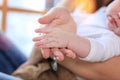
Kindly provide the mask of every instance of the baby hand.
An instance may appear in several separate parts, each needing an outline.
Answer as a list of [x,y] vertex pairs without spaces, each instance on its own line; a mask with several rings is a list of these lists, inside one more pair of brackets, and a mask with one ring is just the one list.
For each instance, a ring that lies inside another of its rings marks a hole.
[[73,34],[69,32],[63,30],[59,28],[40,28],[42,29],[37,29],[36,32],[39,33],[44,33],[46,34],[40,37],[36,37],[32,40],[36,42],[35,45],[38,46],[42,47],[43,48],[54,48],[52,47],[63,48],[68,47],[69,41],[70,39],[71,41],[72,37]]

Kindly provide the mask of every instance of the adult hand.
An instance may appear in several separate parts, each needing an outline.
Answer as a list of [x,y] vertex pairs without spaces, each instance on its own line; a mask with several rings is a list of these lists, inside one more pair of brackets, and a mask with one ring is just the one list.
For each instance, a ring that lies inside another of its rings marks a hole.
[[38,20],[40,24],[48,24],[45,26],[49,27],[47,26],[52,27],[57,27],[57,25],[59,25],[61,29],[74,33],[76,32],[76,27],[75,29],[76,25],[76,24],[72,17],[70,13],[67,9],[60,7],[55,7],[57,8],[53,8],[49,11]]
[[[76,25],[69,12],[69,11],[64,8],[59,8],[61,7],[57,8],[54,8],[49,11],[49,12],[39,19],[39,23],[43,24],[47,24],[46,27],[54,27],[58,25],[64,30],[75,33],[76,31],[75,25],[76,27]],[[64,55],[61,53],[67,54],[65,53],[69,53],[70,55],[67,55],[67,56],[71,57],[71,55],[72,54],[76,54],[71,51],[72,50],[64,49],[60,49],[60,50],[56,48],[52,48],[52,50],[51,50],[55,56],[60,56],[62,57],[58,58],[60,61],[64,60]],[[50,49],[46,48],[43,48],[42,52],[43,50],[43,57],[46,58],[50,57],[51,53],[50,55]]]
[[115,0],[108,6],[107,10],[108,22],[108,24],[109,28],[113,31],[118,35],[120,36],[120,0]]

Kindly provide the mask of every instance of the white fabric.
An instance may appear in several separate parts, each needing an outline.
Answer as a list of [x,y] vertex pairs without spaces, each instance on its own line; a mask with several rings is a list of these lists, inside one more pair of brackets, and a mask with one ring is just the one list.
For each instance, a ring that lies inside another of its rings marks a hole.
[[[102,8],[95,13],[91,15],[84,20],[85,19],[80,19],[78,16],[77,18],[74,16],[75,21],[78,21],[76,22],[78,27],[77,30],[77,34],[80,36],[84,36],[86,38],[90,40],[91,48],[91,49],[88,56],[84,58],[81,58],[84,60],[94,62],[103,61],[108,59],[114,56],[118,56],[120,53],[120,38],[115,34],[111,31],[109,30],[106,23],[107,23],[106,20],[105,9],[104,7]],[[80,21],[83,20],[82,23],[79,23],[79,21]]]

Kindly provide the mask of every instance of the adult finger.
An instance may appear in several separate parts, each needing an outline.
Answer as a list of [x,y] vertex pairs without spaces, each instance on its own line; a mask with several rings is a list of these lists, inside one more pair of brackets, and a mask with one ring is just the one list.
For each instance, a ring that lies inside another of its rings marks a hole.
[[68,21],[71,17],[70,18],[70,14],[68,10],[64,8],[54,8],[52,9],[46,14],[38,20],[40,22],[38,23],[45,24],[49,24],[49,26],[54,27],[56,27],[58,25],[63,24],[67,22],[68,22]]
[[56,11],[53,9],[55,8],[52,9],[49,11],[44,15],[40,18],[39,18],[38,22],[42,24],[48,24],[52,22],[56,17]]
[[48,27],[45,27],[41,28],[35,29],[35,32],[38,33],[48,33],[52,31],[52,29]]

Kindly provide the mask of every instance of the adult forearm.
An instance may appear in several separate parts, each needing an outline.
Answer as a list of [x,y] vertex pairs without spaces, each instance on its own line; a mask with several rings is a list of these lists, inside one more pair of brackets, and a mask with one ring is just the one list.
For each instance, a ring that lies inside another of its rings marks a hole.
[[120,55],[119,57],[115,57],[109,60],[104,62],[94,63],[87,62],[77,59],[73,59],[75,60],[68,58],[64,58],[66,59],[62,62],[59,63],[77,75],[89,80],[120,80],[119,74],[120,72],[120,64],[119,59],[120,61]]
[[64,67],[68,69],[78,76],[79,76],[86,79],[95,79],[93,78],[98,77],[97,71],[96,73],[94,67],[92,63],[90,63],[76,59],[73,59],[75,60],[68,58],[64,58],[66,59],[62,62],[59,63],[64,66]]

